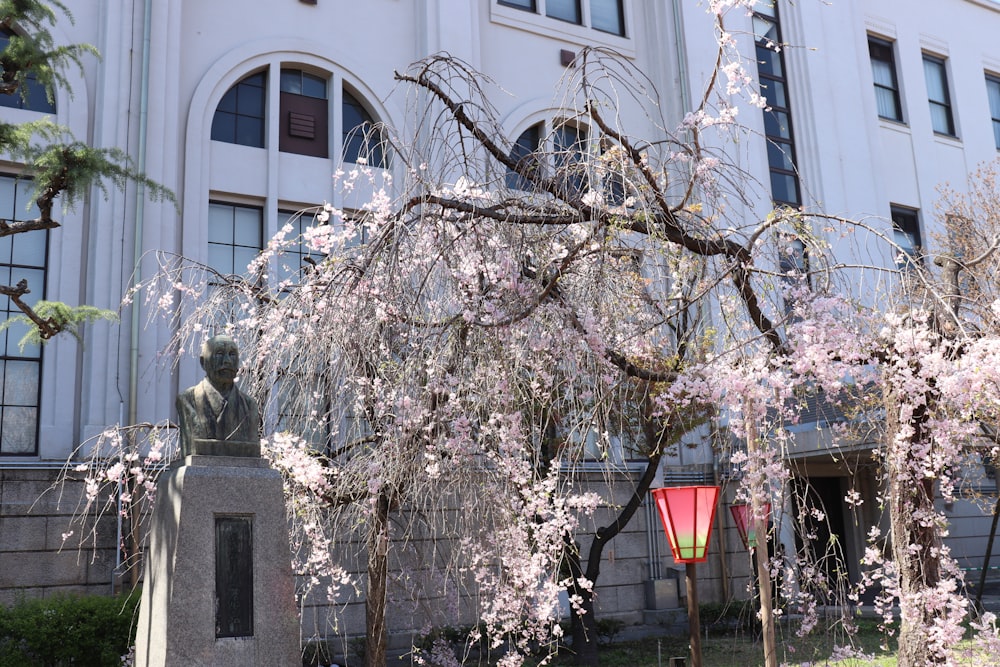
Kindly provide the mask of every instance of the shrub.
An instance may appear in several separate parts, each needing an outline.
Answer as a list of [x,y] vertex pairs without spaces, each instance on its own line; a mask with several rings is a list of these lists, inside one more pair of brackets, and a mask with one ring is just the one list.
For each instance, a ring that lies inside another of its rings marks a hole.
[[72,665],[82,667],[117,667],[133,642],[133,616],[139,597],[138,592],[126,597],[80,596],[60,596],[43,599],[25,600],[8,609],[0,608],[0,667],[60,667]]

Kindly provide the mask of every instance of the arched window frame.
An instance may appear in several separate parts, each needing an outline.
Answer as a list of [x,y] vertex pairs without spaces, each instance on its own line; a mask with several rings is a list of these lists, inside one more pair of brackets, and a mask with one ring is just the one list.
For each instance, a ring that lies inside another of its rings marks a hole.
[[[180,249],[183,256],[205,263],[208,257],[207,221],[210,202],[259,207],[263,213],[263,239],[265,244],[278,230],[289,212],[328,202],[339,210],[360,210],[374,192],[362,180],[346,195],[331,178],[341,167],[349,172],[355,165],[341,162],[343,135],[339,119],[345,90],[357,99],[372,117],[391,126],[391,117],[403,114],[403,109],[389,110],[372,88],[350,73],[365,70],[361,63],[334,62],[319,55],[329,51],[329,45],[288,39],[244,45],[219,60],[205,73],[192,96],[186,125],[185,162]],[[330,154],[337,158],[322,158],[280,151],[277,140],[280,108],[277,91],[281,68],[302,70],[311,74],[324,73],[328,78]],[[224,94],[247,75],[266,70],[268,83],[264,148],[253,148],[210,140],[210,133],[213,116]],[[196,363],[182,363],[177,381],[180,387],[198,382],[200,373]],[[271,274],[277,280],[279,272],[276,262]]]

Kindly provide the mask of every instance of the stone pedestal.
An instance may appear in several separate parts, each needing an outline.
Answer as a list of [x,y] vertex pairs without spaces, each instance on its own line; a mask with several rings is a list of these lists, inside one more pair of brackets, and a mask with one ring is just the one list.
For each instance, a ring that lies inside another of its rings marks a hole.
[[161,477],[153,515],[136,640],[136,665],[142,667],[292,667],[300,664],[299,632],[281,477],[262,458],[190,455]]

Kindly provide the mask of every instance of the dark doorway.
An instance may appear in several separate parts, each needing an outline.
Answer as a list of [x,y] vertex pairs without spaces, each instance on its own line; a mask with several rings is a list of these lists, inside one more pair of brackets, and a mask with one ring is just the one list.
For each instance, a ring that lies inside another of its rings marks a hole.
[[810,477],[806,478],[795,478],[793,485],[794,492],[793,501],[796,530],[796,547],[800,555],[805,555],[808,562],[815,563],[827,578],[828,591],[826,596],[831,603],[838,593],[856,581],[855,566],[849,559],[852,552],[849,546],[845,520],[844,485],[846,478],[838,477]]

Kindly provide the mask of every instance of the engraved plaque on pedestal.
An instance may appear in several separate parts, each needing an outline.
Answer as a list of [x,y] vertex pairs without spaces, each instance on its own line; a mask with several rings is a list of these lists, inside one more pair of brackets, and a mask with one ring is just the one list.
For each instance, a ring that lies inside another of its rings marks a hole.
[[253,552],[252,517],[242,516],[217,516],[215,520],[216,610],[216,637],[253,637]]

